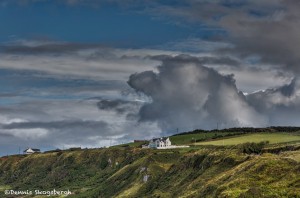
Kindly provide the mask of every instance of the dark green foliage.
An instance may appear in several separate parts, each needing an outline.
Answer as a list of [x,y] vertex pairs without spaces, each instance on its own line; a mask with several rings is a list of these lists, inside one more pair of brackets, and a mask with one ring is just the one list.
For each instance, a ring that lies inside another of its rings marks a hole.
[[300,150],[300,146],[296,145],[287,145],[283,146],[279,146],[275,147],[265,148],[261,151],[264,153],[271,153],[278,154],[282,152],[289,151],[293,151]]
[[106,168],[109,164],[108,159],[105,155],[101,155],[100,157],[100,161],[99,166],[102,170]]
[[254,143],[246,143],[239,145],[240,151],[247,154],[261,154],[263,149],[265,145],[269,143],[267,140],[266,142]]

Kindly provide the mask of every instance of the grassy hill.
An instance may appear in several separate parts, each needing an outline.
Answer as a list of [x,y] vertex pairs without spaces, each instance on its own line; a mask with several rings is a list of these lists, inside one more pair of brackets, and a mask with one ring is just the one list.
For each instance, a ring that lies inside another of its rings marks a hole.
[[206,146],[192,147],[188,149],[161,150],[143,149],[129,147],[57,152],[24,156],[12,156],[0,158],[0,197],[9,197],[2,194],[5,189],[25,190],[30,189],[50,190],[54,188],[58,190],[70,189],[74,194],[68,197],[82,198],[87,197],[194,197],[295,197],[300,197],[300,157],[299,144],[295,143],[287,150],[282,149],[280,154],[268,153],[257,155],[244,153],[238,146]]
[[197,132],[199,133],[184,134],[171,136],[170,139],[173,144],[180,145],[185,145],[192,144],[203,141],[217,139],[221,138],[234,136],[242,134],[243,133],[235,132]]
[[[187,145],[191,144],[196,145],[234,145],[249,142],[254,142],[269,141],[270,144],[286,142],[300,141],[300,127],[269,127],[267,128],[233,128],[218,130],[209,130],[211,131],[203,130],[196,130],[189,132],[180,133],[172,136],[170,138],[173,144],[182,145]],[[232,137],[236,136],[236,138]]]
[[196,143],[196,145],[233,145],[242,144],[248,142],[253,142],[257,143],[263,141],[267,141],[271,144],[285,143],[288,142],[300,142],[300,135],[298,135],[294,133],[256,133],[252,134],[246,135],[241,135],[237,137],[227,138],[217,139],[219,140],[208,141]]

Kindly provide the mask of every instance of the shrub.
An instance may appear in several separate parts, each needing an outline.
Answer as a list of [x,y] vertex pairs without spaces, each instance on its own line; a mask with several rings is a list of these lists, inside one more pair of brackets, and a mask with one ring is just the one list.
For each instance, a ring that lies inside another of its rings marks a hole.
[[258,154],[262,153],[262,151],[265,145],[269,143],[268,141],[264,141],[262,142],[257,143],[251,142],[253,143],[248,142],[240,145],[239,147],[241,152],[248,154]]

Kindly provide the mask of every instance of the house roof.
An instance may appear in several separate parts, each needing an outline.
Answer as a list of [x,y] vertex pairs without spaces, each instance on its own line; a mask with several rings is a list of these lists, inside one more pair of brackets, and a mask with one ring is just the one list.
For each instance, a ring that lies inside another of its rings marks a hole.
[[40,151],[40,149],[31,149],[34,151]]
[[156,138],[152,139],[152,141],[161,140],[159,141],[164,141],[164,142],[170,137],[162,137],[160,138]]

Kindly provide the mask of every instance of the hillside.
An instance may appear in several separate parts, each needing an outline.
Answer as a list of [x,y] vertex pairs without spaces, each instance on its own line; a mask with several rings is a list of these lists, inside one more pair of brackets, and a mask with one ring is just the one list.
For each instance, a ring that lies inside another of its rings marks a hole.
[[28,156],[12,156],[0,158],[0,197],[10,197],[3,194],[4,189],[26,190],[30,189],[49,190],[53,188],[63,190],[70,189],[74,193],[70,197],[145,197],[270,197],[300,197],[300,157],[299,142],[287,145],[267,145],[265,149],[259,150],[259,156],[253,152],[245,152],[241,149],[248,145],[226,146],[195,146],[187,149],[167,150],[158,150],[142,149],[134,147],[120,147],[101,149],[56,152],[43,154],[36,154]]

